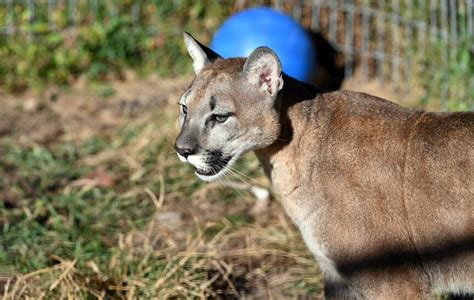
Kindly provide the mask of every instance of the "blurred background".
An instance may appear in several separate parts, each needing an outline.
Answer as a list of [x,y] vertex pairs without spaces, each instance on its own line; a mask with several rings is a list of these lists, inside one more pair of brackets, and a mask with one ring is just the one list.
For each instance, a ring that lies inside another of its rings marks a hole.
[[[21,297],[124,298],[243,298],[320,298],[322,294],[321,274],[297,232],[276,201],[259,204],[247,190],[199,182],[191,168],[178,162],[172,147],[177,130],[178,99],[192,80],[192,65],[182,41],[182,31],[188,31],[208,46],[218,29],[229,16],[252,7],[268,6],[290,15],[305,28],[315,49],[316,75],[311,81],[326,90],[347,89],[370,93],[410,107],[438,111],[474,110],[474,0],[380,0],[246,1],[190,0],[156,1],[44,0],[0,0],[0,292],[7,300]],[[233,180],[269,187],[254,156],[249,154],[237,166],[240,173],[228,175]]]

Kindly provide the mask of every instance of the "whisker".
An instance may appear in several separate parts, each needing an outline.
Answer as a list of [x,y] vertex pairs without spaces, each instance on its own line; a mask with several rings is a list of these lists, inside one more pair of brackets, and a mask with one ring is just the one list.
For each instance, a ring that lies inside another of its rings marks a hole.
[[[224,183],[220,177],[217,177],[217,179],[222,186],[225,187],[226,187]],[[215,171],[214,166],[211,166],[211,170],[212,168],[213,172],[216,172],[216,169]]]
[[182,92],[186,92],[186,87],[180,85],[174,84],[176,83],[171,83],[173,86],[174,87],[182,91]]
[[241,180],[241,181],[247,185],[249,186],[246,188],[250,188],[252,185],[243,178],[238,174],[236,173],[231,169],[229,169],[229,173],[230,172],[237,177],[237,179]]
[[236,169],[237,168],[230,167],[230,169],[249,179],[250,180],[257,182],[257,180],[251,177]]
[[[244,177],[245,177],[252,181],[257,182],[255,179],[250,177],[234,168],[230,166],[228,166],[228,171],[234,175],[241,181],[248,185],[248,189],[249,188],[253,185],[251,183],[244,179]],[[216,165],[220,168],[224,168],[227,164],[228,163],[217,160],[214,164]]]
[[[228,185],[226,185],[226,184],[222,179],[221,177],[217,177],[217,179],[222,186],[224,187],[228,187]],[[212,168],[213,172],[217,172],[217,171],[215,167],[211,165],[211,170]]]
[[228,177],[225,173],[223,174],[227,179],[228,181],[237,192],[238,193],[239,193],[242,198],[245,198],[245,196],[237,189],[233,183]]

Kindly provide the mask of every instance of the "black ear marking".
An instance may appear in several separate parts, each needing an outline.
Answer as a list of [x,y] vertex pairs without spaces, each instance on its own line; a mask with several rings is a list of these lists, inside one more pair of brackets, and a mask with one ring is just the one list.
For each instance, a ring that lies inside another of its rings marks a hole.
[[211,49],[201,43],[197,40],[195,38],[195,40],[197,43],[199,45],[206,55],[209,61],[210,62],[212,63],[216,61],[217,59],[222,58],[222,57]]
[[191,35],[187,32],[184,32],[183,35],[184,41],[186,45],[188,51],[190,55],[193,60],[193,65],[196,75],[207,65],[212,63],[217,59],[221,58],[218,54],[204,45],[198,41]]

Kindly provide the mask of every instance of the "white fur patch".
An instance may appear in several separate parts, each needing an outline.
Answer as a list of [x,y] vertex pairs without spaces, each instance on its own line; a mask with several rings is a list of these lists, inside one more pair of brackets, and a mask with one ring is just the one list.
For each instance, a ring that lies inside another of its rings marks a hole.
[[250,188],[250,192],[259,200],[268,200],[270,197],[270,192],[266,189],[257,186],[253,186]]
[[187,158],[188,162],[192,164],[193,165],[198,168],[202,168],[206,169],[210,167],[205,163],[202,156],[198,155],[189,155]]

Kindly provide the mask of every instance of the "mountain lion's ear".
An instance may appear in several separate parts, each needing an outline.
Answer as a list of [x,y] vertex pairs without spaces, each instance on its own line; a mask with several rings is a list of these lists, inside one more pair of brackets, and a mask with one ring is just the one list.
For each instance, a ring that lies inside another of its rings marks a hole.
[[256,85],[265,93],[271,96],[275,96],[283,87],[283,81],[280,60],[273,50],[267,47],[259,47],[252,52],[248,58],[243,68],[243,73],[251,83]]
[[193,67],[196,75],[199,74],[202,69],[207,65],[214,62],[217,58],[221,58],[217,53],[205,46],[195,39],[189,33],[185,32],[183,34],[185,44],[187,48],[188,52],[193,60]]

